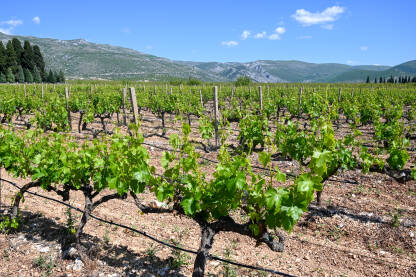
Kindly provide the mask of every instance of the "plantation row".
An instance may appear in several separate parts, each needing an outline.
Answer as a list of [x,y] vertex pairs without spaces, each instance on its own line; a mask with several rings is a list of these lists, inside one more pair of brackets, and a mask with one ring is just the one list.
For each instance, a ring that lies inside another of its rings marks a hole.
[[[222,231],[234,232],[251,237],[266,244],[274,251],[283,251],[284,236],[279,234],[277,242],[269,231],[279,228],[290,231],[308,207],[317,190],[319,204],[324,182],[340,170],[359,169],[364,173],[373,171],[387,174],[398,181],[405,182],[416,177],[416,170],[408,164],[410,147],[415,137],[414,125],[416,97],[413,86],[396,86],[358,89],[322,88],[315,86],[303,88],[278,85],[257,89],[246,87],[223,87],[218,91],[213,88],[145,86],[137,87],[134,102],[127,98],[131,94],[118,85],[94,87],[74,84],[70,89],[63,86],[50,87],[30,86],[1,86],[0,111],[4,124],[0,130],[0,166],[17,177],[33,179],[16,194],[9,217],[1,223],[7,227],[17,226],[19,203],[27,190],[36,187],[55,192],[68,201],[70,190],[82,191],[85,198],[84,214],[74,236],[77,247],[81,249],[80,236],[91,213],[100,205],[113,199],[125,199],[129,194],[143,213],[162,212],[183,214],[193,219],[201,228],[201,242],[194,266],[194,276],[202,276],[215,235]],[[156,169],[149,165],[150,157],[143,145],[143,136],[139,131],[140,124],[129,124],[129,135],[121,133],[117,128],[107,129],[115,113],[121,126],[124,117],[129,118],[137,101],[137,111],[149,110],[164,121],[165,114],[174,114],[182,123],[180,134],[172,134],[169,139],[171,150],[164,152],[161,160],[162,174],[156,174]],[[208,141],[216,136],[218,156],[214,174],[206,174],[200,162],[200,155],[191,139],[191,115],[199,117],[198,127],[200,139]],[[79,115],[78,131],[87,130],[90,123],[97,119],[102,123],[104,135],[89,141],[85,140],[80,143],[69,133],[71,118],[75,114]],[[296,161],[300,164],[300,174],[290,174],[291,181],[272,163],[279,157]],[[138,195],[146,190],[151,191],[159,201],[169,202],[168,208],[150,208],[140,202]],[[233,148],[228,143],[231,132],[230,122],[238,122],[238,146]],[[339,138],[334,134],[342,121],[350,122],[348,135]],[[231,215],[237,212],[249,218],[245,223],[237,223]],[[359,128],[369,125],[374,132],[370,137],[363,136]],[[16,130],[13,124],[18,119],[26,122],[27,130]],[[264,170],[259,174],[258,163]]]

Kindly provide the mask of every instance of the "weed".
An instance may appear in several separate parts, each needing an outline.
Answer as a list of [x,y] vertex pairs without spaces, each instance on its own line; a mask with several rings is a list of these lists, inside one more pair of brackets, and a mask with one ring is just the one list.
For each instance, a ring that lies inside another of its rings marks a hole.
[[37,259],[36,257],[33,262],[34,266],[35,266],[39,268],[43,271],[46,271],[46,274],[47,276],[51,274],[53,269],[56,265],[52,258],[46,259],[44,256],[40,255]]

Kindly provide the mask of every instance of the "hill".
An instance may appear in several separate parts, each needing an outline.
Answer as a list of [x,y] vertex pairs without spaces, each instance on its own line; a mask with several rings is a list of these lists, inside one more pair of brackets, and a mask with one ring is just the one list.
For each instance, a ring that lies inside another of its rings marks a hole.
[[68,79],[132,79],[165,80],[173,77],[184,78],[193,77],[205,81],[233,81],[240,76],[248,76],[256,82],[363,82],[367,76],[374,77],[396,75],[416,75],[416,61],[411,61],[392,67],[386,66],[364,65],[355,66],[333,63],[325,63],[319,64],[293,60],[287,61],[260,60],[246,63],[232,62],[221,63],[215,62],[176,61],[151,55],[127,48],[89,42],[83,39],[63,40],[48,38],[39,38],[31,36],[12,36],[0,33],[0,40],[5,43],[12,38],[16,37],[21,40],[28,40],[33,44],[39,45],[48,68],[55,70],[63,70]]

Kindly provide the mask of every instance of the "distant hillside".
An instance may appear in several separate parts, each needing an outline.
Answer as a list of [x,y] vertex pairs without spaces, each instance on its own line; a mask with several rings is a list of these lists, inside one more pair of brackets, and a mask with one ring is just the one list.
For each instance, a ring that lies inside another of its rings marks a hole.
[[299,61],[280,61],[262,60],[244,63],[232,62],[225,63],[211,62],[175,61],[147,54],[131,49],[104,44],[99,44],[88,42],[82,39],[68,40],[19,36],[13,36],[0,33],[0,40],[4,43],[14,37],[24,40],[28,40],[33,44],[39,45],[48,68],[55,70],[63,70],[67,77],[75,79],[81,78],[120,79],[134,79],[165,80],[172,77],[187,78],[191,76],[204,81],[233,81],[240,76],[248,76],[256,82],[363,82],[368,75],[373,79],[375,77],[395,75],[416,75],[416,61],[410,61],[393,67],[368,65],[351,66],[343,64],[329,63],[318,64]]
[[398,65],[384,70],[366,70],[356,69],[347,71],[336,76],[328,80],[330,82],[364,82],[369,75],[371,82],[376,78],[382,77],[387,78],[391,76],[412,76],[416,75],[416,60],[403,63]]

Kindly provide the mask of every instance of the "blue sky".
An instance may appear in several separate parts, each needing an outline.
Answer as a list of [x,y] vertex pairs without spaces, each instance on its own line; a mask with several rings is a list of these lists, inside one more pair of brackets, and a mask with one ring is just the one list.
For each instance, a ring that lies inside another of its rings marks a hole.
[[252,61],[261,59],[276,60],[300,60],[319,63],[330,62],[354,64],[371,64],[394,65],[410,60],[416,59],[416,21],[415,17],[416,1],[412,0],[392,1],[375,1],[371,0],[339,1],[308,0],[300,1],[239,1],[235,0],[187,1],[88,1],[33,1],[21,0],[19,1],[2,1],[0,16],[0,31],[18,35],[29,35],[62,39],[70,39],[83,38],[92,42],[111,44],[130,48],[151,54],[176,60],[211,61]]

